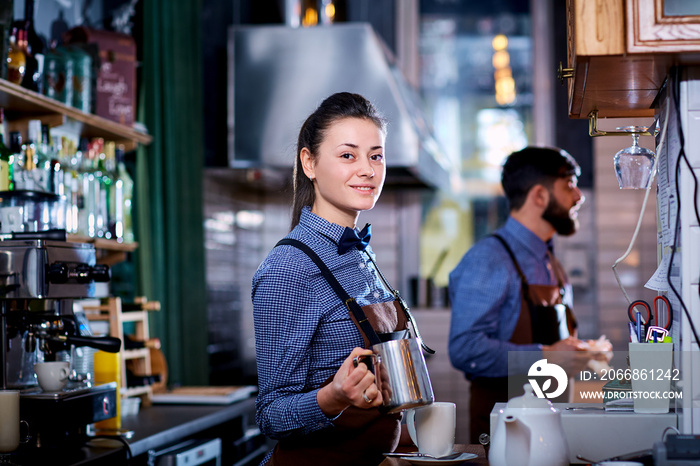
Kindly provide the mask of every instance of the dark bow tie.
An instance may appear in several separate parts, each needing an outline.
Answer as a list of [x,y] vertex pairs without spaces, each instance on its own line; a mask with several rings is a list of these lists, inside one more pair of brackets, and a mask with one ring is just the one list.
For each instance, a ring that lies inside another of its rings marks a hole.
[[342,255],[343,254],[353,247],[355,247],[359,250],[364,250],[368,246],[371,236],[371,224],[366,224],[364,228],[359,233],[354,229],[346,227],[342,235],[338,245],[338,253]]

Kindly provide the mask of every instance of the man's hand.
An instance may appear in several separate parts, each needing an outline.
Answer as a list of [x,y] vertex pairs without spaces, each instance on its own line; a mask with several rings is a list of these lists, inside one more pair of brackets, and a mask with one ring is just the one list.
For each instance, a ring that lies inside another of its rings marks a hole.
[[613,355],[612,350],[612,344],[605,336],[601,336],[598,340],[588,340],[584,342],[587,346],[586,350],[587,349],[593,353],[593,358],[598,361],[608,362],[611,360]]
[[589,345],[585,342],[573,337],[569,337],[550,345],[543,345],[542,350],[548,362],[556,364],[563,368],[570,376],[586,368],[588,361],[594,357],[593,353],[589,351]]

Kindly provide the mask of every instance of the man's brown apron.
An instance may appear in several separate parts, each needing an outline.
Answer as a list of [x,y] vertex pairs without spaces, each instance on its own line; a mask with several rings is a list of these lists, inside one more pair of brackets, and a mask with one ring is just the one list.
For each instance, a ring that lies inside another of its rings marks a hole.
[[[317,466],[321,465],[338,466],[375,466],[382,462],[384,452],[393,452],[398,445],[401,429],[401,413],[384,414],[377,408],[365,409],[349,406],[333,421],[334,427],[320,430],[304,436],[292,436],[279,440],[271,457],[266,464],[270,466]],[[371,326],[383,341],[399,338],[407,333],[407,318],[397,299],[393,301],[368,305],[361,308]],[[365,348],[369,348],[370,340],[351,311],[350,316],[364,339]],[[332,380],[332,375],[321,386],[329,384]]]
[[[568,282],[565,271],[553,254],[548,253],[551,266],[558,285],[533,285],[528,283],[512,251],[505,241],[499,235],[492,235],[503,244],[512,260],[521,278],[521,310],[514,332],[509,341],[516,344],[528,344],[537,343],[550,345],[570,335],[574,335],[576,324],[572,311],[562,303],[564,284]],[[479,435],[490,432],[490,414],[495,403],[508,401],[508,377],[478,377],[471,380],[470,401],[470,443],[479,443]],[[568,401],[569,390],[553,401]],[[527,378],[524,374],[521,378],[526,382]]]

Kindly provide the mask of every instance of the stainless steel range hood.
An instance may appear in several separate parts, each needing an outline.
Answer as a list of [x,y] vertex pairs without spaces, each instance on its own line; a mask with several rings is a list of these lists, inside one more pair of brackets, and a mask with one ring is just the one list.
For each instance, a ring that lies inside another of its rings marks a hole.
[[455,171],[429,131],[421,112],[416,94],[392,63],[393,59],[368,24],[347,23],[341,25],[295,28],[280,26],[262,26],[234,27],[229,30],[229,135],[229,166],[233,168],[270,168],[289,169],[293,166],[298,130],[307,116],[328,96],[339,91],[357,92],[372,101],[389,122],[386,153],[388,185],[421,185],[448,189],[450,173]]

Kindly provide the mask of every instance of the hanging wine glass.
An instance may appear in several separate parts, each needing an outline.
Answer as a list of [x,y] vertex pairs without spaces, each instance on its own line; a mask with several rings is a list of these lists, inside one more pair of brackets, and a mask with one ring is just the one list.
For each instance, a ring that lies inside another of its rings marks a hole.
[[633,126],[616,128],[620,131],[626,131],[631,133],[633,140],[633,145],[617,152],[614,158],[614,168],[620,189],[646,189],[652,178],[652,172],[654,164],[654,152],[638,145],[639,133],[647,131],[649,127]]

